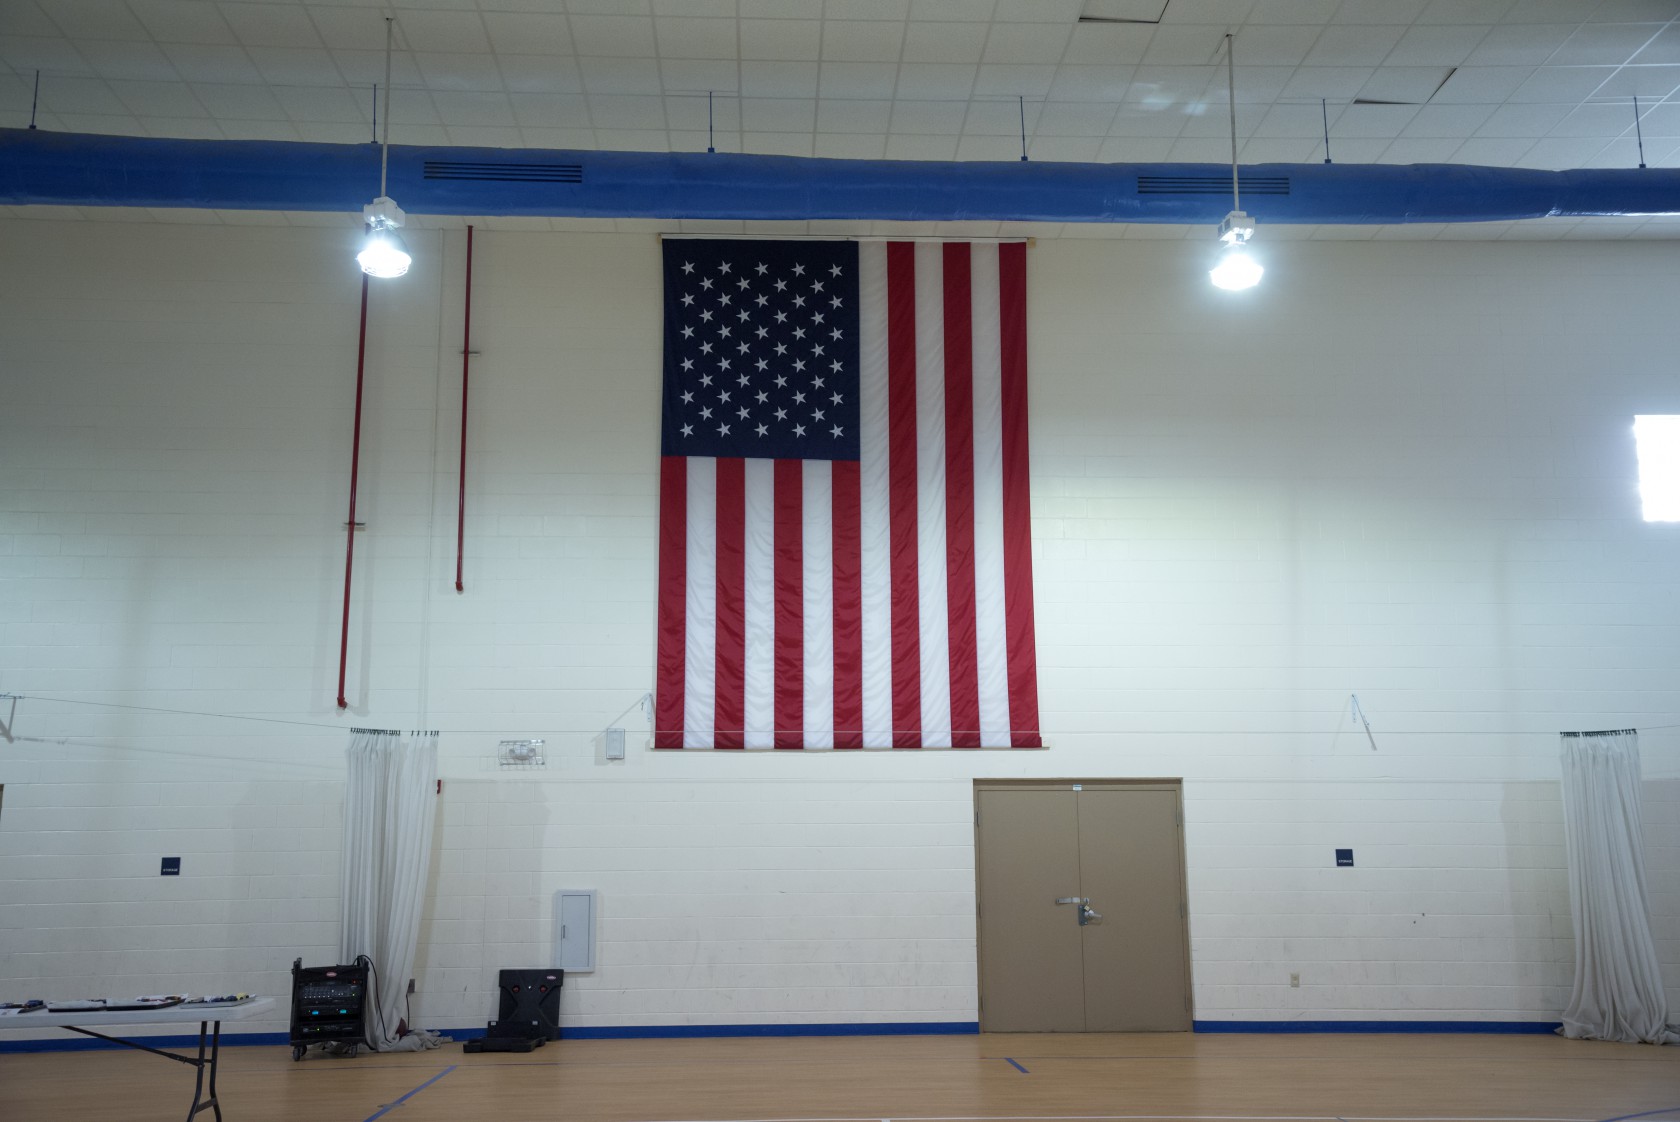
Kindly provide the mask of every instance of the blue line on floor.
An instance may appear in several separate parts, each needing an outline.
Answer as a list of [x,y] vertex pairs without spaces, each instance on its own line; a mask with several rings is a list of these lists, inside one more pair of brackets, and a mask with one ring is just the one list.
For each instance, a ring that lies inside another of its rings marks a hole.
[[1672,1113],[1680,1114],[1680,1105],[1666,1108],[1631,1114],[1627,1114],[1604,1120],[1601,1122],[1627,1122],[1632,1119],[1637,1119]]
[[439,1080],[455,1069],[457,1065],[450,1065],[429,1079],[392,1102],[384,1105],[377,1111],[368,1117],[364,1122],[374,1122],[405,1101]]
[[1019,1071],[1024,1074],[1029,1074],[1028,1070],[1012,1058],[1005,1057],[1006,1061],[1013,1066]]

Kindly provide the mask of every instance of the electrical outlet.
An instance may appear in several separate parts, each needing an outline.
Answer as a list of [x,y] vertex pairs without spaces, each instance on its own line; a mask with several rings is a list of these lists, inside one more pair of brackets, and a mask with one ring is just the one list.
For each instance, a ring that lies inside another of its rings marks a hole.
[[1291,988],[1300,988],[1300,974],[1297,972],[1292,972],[1289,976]]
[[410,978],[407,984],[407,994],[412,995],[416,993],[416,979]]

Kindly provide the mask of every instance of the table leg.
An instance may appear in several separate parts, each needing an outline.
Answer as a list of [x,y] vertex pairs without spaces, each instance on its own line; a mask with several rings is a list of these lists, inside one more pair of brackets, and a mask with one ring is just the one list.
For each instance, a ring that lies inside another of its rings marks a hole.
[[[196,1071],[195,1095],[187,1117],[187,1122],[192,1122],[196,1115],[205,1110],[213,1110],[217,1122],[223,1122],[216,1087],[216,1074],[219,1057],[220,1020],[213,1022],[201,1022],[200,1028],[197,1060],[194,1064]],[[208,1069],[209,1097],[204,1098],[206,1068]]]

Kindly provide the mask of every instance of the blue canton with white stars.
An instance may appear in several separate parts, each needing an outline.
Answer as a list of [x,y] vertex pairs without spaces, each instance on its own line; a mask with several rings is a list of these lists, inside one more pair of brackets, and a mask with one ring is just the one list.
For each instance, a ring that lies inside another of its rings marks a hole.
[[853,242],[789,241],[668,240],[664,242],[664,384],[662,453],[667,456],[848,460],[859,459],[859,366],[858,251]]

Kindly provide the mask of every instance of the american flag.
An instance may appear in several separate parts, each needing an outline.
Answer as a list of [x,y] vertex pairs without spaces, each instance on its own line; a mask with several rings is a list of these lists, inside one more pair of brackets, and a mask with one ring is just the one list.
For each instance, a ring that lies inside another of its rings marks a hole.
[[664,368],[655,729],[657,748],[1039,747],[1028,481],[1024,244],[695,240],[664,242]]

